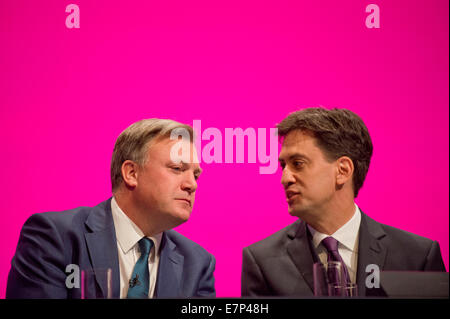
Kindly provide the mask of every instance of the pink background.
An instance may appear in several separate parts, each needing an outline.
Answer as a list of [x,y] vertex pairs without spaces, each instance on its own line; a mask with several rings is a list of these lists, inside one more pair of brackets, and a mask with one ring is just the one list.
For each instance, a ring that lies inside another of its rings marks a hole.
[[[8,272],[22,224],[32,213],[68,209],[83,205],[94,205],[110,197],[109,165],[114,143],[119,133],[134,121],[152,117],[169,118],[191,124],[194,119],[202,120],[202,128],[215,127],[224,132],[225,128],[273,127],[290,112],[306,106],[346,107],[359,114],[369,128],[374,144],[374,155],[365,184],[356,202],[370,216],[378,221],[439,241],[447,270],[449,259],[449,15],[447,0],[421,1],[147,1],[46,1],[0,0],[0,162],[2,171],[0,223],[0,297],[4,297]],[[190,220],[177,229],[216,256],[216,288],[218,297],[240,296],[241,249],[296,221],[289,216],[280,180],[280,169],[273,175],[259,175],[258,164],[203,164],[204,173],[200,179],[196,205]],[[370,3],[378,4],[381,11],[381,29],[365,28],[365,7]],[[71,3],[80,5],[81,29],[65,28],[65,6]]]

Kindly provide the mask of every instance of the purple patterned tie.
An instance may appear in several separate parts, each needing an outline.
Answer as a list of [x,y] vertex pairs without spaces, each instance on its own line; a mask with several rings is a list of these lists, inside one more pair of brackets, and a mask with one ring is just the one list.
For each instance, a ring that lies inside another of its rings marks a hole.
[[[339,253],[338,250],[338,241],[332,237],[326,237],[326,238],[322,240],[322,243],[327,250],[328,253],[327,262],[335,261],[341,263],[344,273],[344,279],[346,283],[350,283],[350,279],[346,265]],[[336,278],[336,274],[328,274],[330,281],[333,281],[333,278]]]

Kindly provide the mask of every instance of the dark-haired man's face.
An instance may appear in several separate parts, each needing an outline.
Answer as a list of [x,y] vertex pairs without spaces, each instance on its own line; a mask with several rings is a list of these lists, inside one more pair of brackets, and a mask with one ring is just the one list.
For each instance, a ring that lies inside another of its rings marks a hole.
[[327,209],[336,190],[336,182],[337,168],[335,162],[329,162],[326,158],[322,150],[317,146],[315,137],[310,133],[297,130],[287,134],[283,141],[281,151],[279,157],[279,161],[282,168],[282,177],[281,182],[285,190],[290,214],[301,218],[308,222],[312,218],[320,218],[320,212]]

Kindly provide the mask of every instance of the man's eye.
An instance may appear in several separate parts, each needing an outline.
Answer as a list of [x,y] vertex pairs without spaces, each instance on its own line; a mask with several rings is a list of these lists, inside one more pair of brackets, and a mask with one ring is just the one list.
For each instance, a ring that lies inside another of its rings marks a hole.
[[303,166],[304,163],[300,161],[295,161],[294,164],[294,166],[298,168]]
[[173,170],[178,171],[182,171],[182,167],[172,167]]

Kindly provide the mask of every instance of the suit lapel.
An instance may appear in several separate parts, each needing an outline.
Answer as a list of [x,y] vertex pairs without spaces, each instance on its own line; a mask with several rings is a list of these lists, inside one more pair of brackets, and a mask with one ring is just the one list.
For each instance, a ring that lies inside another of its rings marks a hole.
[[303,277],[305,281],[311,289],[311,291],[314,291],[313,268],[315,252],[313,253],[307,231],[306,223],[302,221],[299,226],[296,234],[294,228],[292,232],[288,232],[287,234],[291,241],[287,246],[287,250],[289,255],[293,262],[296,266]]
[[[85,234],[86,243],[88,248],[89,255],[94,272],[103,269],[112,269],[112,298],[120,298],[120,271],[118,261],[117,243],[116,238],[114,224],[111,211],[111,199],[110,199],[93,208],[95,209],[89,216],[85,223],[91,231]],[[104,277],[96,275],[96,280],[102,292],[103,298],[107,298],[107,283]]]
[[[383,271],[387,252],[387,248],[383,245],[381,240],[386,234],[380,224],[370,218],[361,211],[361,221],[359,233],[358,263],[357,270],[357,283],[360,296],[366,295],[365,281],[368,273],[365,272],[366,266],[370,264],[375,264]],[[308,237],[308,233],[306,223],[302,221],[297,229],[293,229],[287,233],[291,241],[287,246],[288,254],[296,266],[311,290],[314,291],[313,266],[314,262],[319,261],[315,251],[311,246],[311,242]]]
[[357,283],[360,296],[366,296],[366,286],[365,282],[367,277],[366,269],[367,265],[373,264],[378,266],[380,270],[383,270],[387,253],[387,248],[382,244],[381,240],[386,234],[379,223],[378,223],[361,212],[361,221],[359,235],[358,260],[357,273]]
[[164,232],[160,249],[160,261],[158,269],[158,273],[156,286],[155,297],[160,298],[181,297],[181,289],[180,285],[183,271],[184,257],[176,251],[176,246]]

